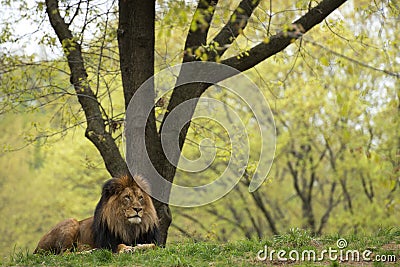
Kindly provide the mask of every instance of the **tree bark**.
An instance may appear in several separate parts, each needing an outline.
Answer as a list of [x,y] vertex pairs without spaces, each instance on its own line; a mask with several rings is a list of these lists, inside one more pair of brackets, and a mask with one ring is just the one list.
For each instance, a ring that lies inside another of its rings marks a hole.
[[[143,83],[154,75],[155,26],[155,1],[129,0],[130,1],[122,0],[119,3],[119,15],[118,34],[119,54],[125,104],[126,110],[132,98]],[[135,114],[135,116],[146,118],[147,122],[145,128],[145,136],[135,128],[133,133],[125,138],[130,138],[133,145],[132,151],[127,148],[127,152],[132,152],[129,156],[134,161],[127,164],[133,164],[134,172],[147,177],[152,174],[147,163],[143,159],[144,155],[148,155],[153,165],[158,172],[162,174],[165,167],[170,165],[164,155],[162,150],[160,138],[157,131],[156,124],[155,112],[153,107],[148,117],[146,113],[146,108],[148,105],[153,106],[155,98],[154,83],[151,90],[147,90],[144,93],[140,103],[141,107],[134,108],[139,114]],[[160,222],[161,245],[165,245],[167,237],[168,229],[172,220],[169,206],[154,199],[153,200]],[[145,137],[145,148],[140,144]]]
[[184,55],[183,62],[188,62],[196,60],[193,56],[193,51],[198,48],[207,44],[207,36],[210,26],[212,18],[214,14],[215,8],[218,2],[217,0],[208,0],[204,1],[199,1],[198,5],[194,14],[188,34],[185,42]]

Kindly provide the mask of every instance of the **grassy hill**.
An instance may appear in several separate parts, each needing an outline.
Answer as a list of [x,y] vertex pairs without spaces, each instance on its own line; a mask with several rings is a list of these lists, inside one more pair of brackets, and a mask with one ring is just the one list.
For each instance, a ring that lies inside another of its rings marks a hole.
[[135,252],[131,254],[114,254],[106,250],[98,250],[88,254],[81,254],[69,253],[61,256],[47,255],[33,255],[28,251],[17,250],[9,257],[3,259],[2,265],[29,266],[155,266],[272,266],[280,265],[305,266],[400,266],[400,229],[394,229],[384,229],[372,235],[354,235],[342,237],[336,236],[313,237],[303,230],[293,229],[286,234],[261,241],[249,240],[238,241],[229,243],[203,242],[196,242],[192,240],[187,240],[177,243],[170,244],[165,248]]

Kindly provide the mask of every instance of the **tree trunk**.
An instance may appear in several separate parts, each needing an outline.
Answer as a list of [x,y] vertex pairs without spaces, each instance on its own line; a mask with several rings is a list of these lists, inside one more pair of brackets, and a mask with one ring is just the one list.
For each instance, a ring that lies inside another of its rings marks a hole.
[[[125,102],[126,110],[132,98],[142,84],[148,79],[154,75],[155,28],[155,1],[148,0],[144,1],[140,0],[121,0],[119,3],[119,14],[118,39],[120,58],[120,64]],[[133,164],[134,172],[147,177],[152,174],[147,163],[143,158],[145,154],[148,155],[153,165],[158,172],[162,174],[164,166],[169,164],[162,152],[161,142],[157,131],[154,107],[149,115],[145,114],[147,105],[153,106],[155,97],[154,85],[153,83],[151,90],[147,90],[141,99],[140,107],[136,107],[136,111],[140,113],[134,115],[147,119],[145,130],[145,147],[140,146],[141,136],[140,128],[136,129],[137,131],[130,134],[127,138],[135,138],[132,142],[134,147],[132,148],[135,153],[131,155],[133,162],[128,162],[129,165]],[[168,231],[171,221],[170,209],[168,205],[154,200],[155,207],[160,221],[161,245],[165,245]]]

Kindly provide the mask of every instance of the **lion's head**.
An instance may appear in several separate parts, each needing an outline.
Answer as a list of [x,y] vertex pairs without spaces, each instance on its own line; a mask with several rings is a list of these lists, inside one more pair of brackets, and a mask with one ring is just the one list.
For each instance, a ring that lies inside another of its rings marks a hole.
[[130,176],[122,176],[124,177],[111,179],[104,184],[101,198],[97,206],[95,211],[92,230],[96,247],[109,248],[115,250],[117,245],[122,243],[128,245],[132,245],[148,243],[154,243],[156,234],[158,227],[158,220],[154,206],[150,197],[145,191],[149,192],[148,184],[139,176],[132,177]]

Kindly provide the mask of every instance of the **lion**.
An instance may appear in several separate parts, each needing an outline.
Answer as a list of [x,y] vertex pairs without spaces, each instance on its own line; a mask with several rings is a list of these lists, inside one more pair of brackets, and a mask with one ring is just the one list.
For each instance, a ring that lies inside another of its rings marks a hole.
[[48,252],[55,254],[59,254],[69,251],[84,251],[98,248],[111,250],[115,252],[131,251],[135,248],[152,247],[159,244],[158,218],[150,196],[145,191],[149,192],[149,187],[142,177],[136,175],[135,177],[129,176],[125,176],[118,178],[113,178],[109,180],[103,185],[101,197],[97,205],[93,216],[89,218],[79,221],[73,218],[65,220],[59,223],[41,238],[33,253]]

